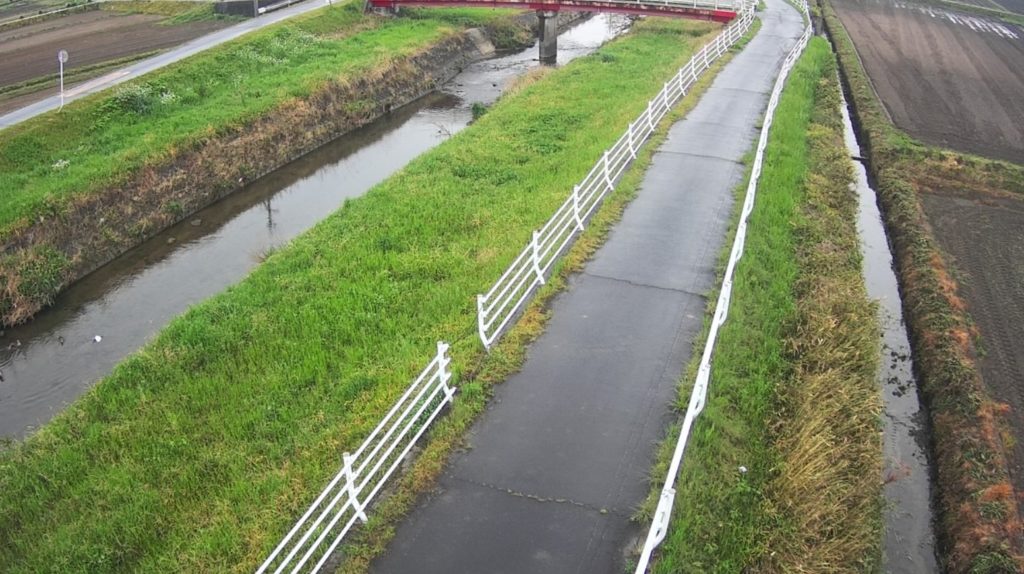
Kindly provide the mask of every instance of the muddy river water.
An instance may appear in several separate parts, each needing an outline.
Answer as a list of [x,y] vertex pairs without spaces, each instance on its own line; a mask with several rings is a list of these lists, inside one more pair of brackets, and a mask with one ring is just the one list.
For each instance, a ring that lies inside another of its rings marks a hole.
[[[891,254],[878,207],[876,194],[869,184],[865,167],[860,161],[855,161],[856,185],[859,202],[858,230],[863,258],[863,272],[869,297],[877,302],[881,332],[881,362],[878,375],[883,399],[883,473],[885,505],[884,510],[883,571],[892,574],[922,574],[938,572],[931,505],[932,489],[928,452],[927,417],[920,404],[908,337],[903,320],[903,311]],[[853,158],[861,158],[861,152],[845,104],[843,108],[846,144]]]
[[[358,197],[415,158],[468,125],[474,103],[493,103],[508,83],[537,65],[537,47],[471,65],[439,90],[285,166],[164,232],[80,281],[59,297],[53,306],[28,324],[0,333],[0,438],[21,438],[49,420],[128,355],[137,350],[176,315],[244,278],[268,251],[289,241],[340,207],[347,198]],[[559,35],[558,64],[592,52],[628,27],[629,19],[614,15],[596,15]]]

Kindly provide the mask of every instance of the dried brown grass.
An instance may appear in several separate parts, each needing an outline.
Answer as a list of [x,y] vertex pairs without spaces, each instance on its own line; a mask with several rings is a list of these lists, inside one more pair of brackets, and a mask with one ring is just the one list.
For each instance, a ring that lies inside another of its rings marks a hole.
[[865,572],[877,566],[882,465],[879,420],[881,407],[876,375],[879,358],[876,308],[868,299],[861,275],[856,226],[857,200],[850,187],[854,177],[843,140],[838,85],[831,65],[816,89],[816,107],[808,133],[810,173],[806,179],[803,217],[798,223],[800,275],[796,285],[799,323],[788,344],[795,366],[795,379],[783,388],[776,446],[782,460],[777,474],[768,487],[768,496],[782,524],[790,526],[770,533],[768,558],[759,570],[770,572]]

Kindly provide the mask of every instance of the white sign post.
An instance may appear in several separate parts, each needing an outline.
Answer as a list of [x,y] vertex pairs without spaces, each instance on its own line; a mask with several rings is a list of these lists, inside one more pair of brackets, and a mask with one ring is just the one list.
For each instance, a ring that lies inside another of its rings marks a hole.
[[63,75],[64,65],[68,60],[68,54],[66,50],[59,50],[57,58],[59,63],[60,69],[60,90],[61,102],[60,106],[59,111],[63,108],[65,96],[64,91],[64,84]]

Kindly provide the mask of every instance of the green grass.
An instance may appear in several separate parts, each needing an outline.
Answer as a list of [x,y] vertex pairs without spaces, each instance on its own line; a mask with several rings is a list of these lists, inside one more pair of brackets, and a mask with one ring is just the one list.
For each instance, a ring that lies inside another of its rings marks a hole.
[[[878,399],[874,371],[878,356],[873,309],[867,301],[859,271],[859,252],[855,227],[856,202],[845,187],[852,175],[842,140],[831,51],[823,39],[814,38],[792,72],[775,115],[755,208],[750,218],[744,256],[736,270],[729,319],[718,336],[707,405],[693,429],[679,478],[673,518],[655,572],[691,572],[862,571],[878,557],[880,449],[875,426]],[[829,362],[836,372],[823,376],[813,362],[835,345],[858,354]],[[850,388],[849,395],[807,397],[801,389],[837,382]],[[678,430],[670,433],[652,476],[663,477]],[[680,409],[687,404],[695,363],[681,388]],[[819,462],[831,458],[834,472],[820,470]],[[834,182],[824,197],[819,194],[822,182]],[[834,280],[827,290],[808,287]],[[830,95],[824,95],[822,82],[832,82]],[[841,299],[821,303],[821,295]],[[653,507],[655,492],[642,515]],[[835,430],[820,427],[823,422],[832,424]],[[864,416],[848,415],[862,408]],[[821,331],[821,323],[835,328]],[[841,204],[832,210],[829,201]]]
[[475,330],[475,294],[486,289],[569,191],[690,54],[697,38],[714,28],[705,22],[650,22],[638,23],[636,32],[501,101],[471,126],[271,256],[243,282],[176,319],[158,337],[33,437],[0,455],[0,571],[251,571],[338,467],[339,453],[356,445],[429,358],[436,340],[451,340],[455,371],[463,372],[483,356]]
[[[243,124],[276,107],[307,95],[328,81],[343,81],[369,74],[393,58],[418,51],[457,29],[440,10],[435,18],[383,18],[363,14],[361,2],[350,2],[324,8],[211,50],[107,92],[72,103],[61,113],[49,113],[0,132],[0,241],[15,227],[40,215],[59,213],[66,202],[78,195],[96,193],[125,178],[142,166],[158,162],[172,150],[195,147],[205,138]],[[476,25],[491,23],[501,17],[489,11],[476,11]],[[460,13],[460,22],[474,22],[472,17]],[[60,162],[67,162],[66,167],[54,168]]]

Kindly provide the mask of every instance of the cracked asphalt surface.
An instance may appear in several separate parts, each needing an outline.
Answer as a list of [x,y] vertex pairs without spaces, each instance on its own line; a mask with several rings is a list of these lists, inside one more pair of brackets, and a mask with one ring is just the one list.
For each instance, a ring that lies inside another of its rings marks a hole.
[[630,553],[645,533],[629,519],[649,490],[647,477],[658,443],[674,416],[671,407],[695,337],[702,324],[707,291],[714,286],[716,260],[726,235],[733,204],[732,191],[746,173],[740,159],[752,145],[778,68],[802,31],[801,15],[782,0],[768,0],[760,33],[724,68],[694,110],[672,127],[667,141],[658,150],[638,194],[602,248],[553,303],[547,330],[530,348],[523,369],[497,388],[488,409],[467,434],[468,449],[452,456],[434,492],[423,498],[398,529],[385,554],[370,567],[377,573],[620,573],[626,570]]

